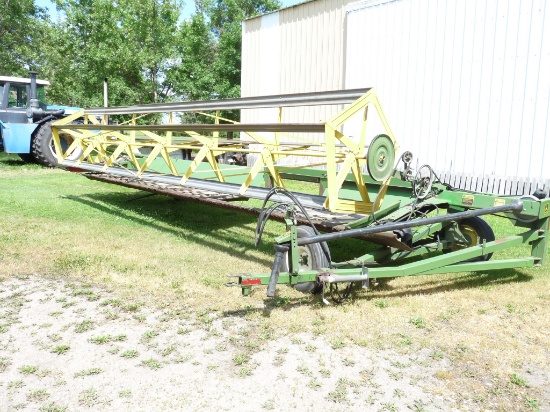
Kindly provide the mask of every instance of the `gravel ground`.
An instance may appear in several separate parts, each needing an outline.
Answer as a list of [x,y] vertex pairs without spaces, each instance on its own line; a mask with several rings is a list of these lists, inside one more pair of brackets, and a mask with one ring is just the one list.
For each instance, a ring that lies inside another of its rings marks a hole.
[[449,368],[445,360],[431,359],[427,353],[402,354],[349,345],[329,344],[319,336],[299,334],[277,338],[266,337],[260,341],[249,339],[247,332],[254,325],[242,314],[220,316],[216,314],[189,314],[168,309],[156,310],[120,301],[103,289],[35,276],[4,279],[0,284],[0,410],[64,411],[89,410],[195,410],[248,411],[271,410],[390,411],[455,410],[453,398],[434,375],[437,371]]

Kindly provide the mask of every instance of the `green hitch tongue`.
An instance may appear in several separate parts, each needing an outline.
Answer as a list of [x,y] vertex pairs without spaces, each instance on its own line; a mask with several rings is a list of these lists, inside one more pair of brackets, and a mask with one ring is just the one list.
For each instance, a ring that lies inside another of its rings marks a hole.
[[273,266],[268,285],[267,290],[267,297],[273,298],[275,295],[275,291],[279,276],[281,262],[285,253],[288,252],[289,248],[287,245],[276,244],[274,245],[275,251],[275,256]]

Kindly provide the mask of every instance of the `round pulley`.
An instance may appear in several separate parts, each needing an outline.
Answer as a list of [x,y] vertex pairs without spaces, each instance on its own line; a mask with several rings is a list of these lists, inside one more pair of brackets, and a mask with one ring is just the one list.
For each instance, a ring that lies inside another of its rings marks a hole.
[[378,134],[372,141],[367,152],[367,169],[370,176],[376,181],[381,182],[390,176],[395,162],[395,150],[393,142],[390,137],[384,134]]
[[424,199],[429,195],[434,181],[436,177],[431,167],[427,165],[424,165],[419,168],[415,177],[413,181],[413,191],[416,197],[420,200]]

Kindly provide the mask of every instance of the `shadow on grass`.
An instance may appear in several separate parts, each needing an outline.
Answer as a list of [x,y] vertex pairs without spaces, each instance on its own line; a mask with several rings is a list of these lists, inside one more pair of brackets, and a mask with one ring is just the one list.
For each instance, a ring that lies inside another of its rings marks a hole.
[[34,169],[38,169],[45,168],[45,167],[37,163],[33,162],[27,162],[17,157],[16,158],[2,159],[0,161],[0,169],[4,167],[7,168],[9,167],[14,168],[29,167]]
[[[241,251],[254,248],[254,237],[252,232],[249,240],[238,237],[231,233],[220,232],[219,230],[257,222],[255,218],[250,216],[231,211],[184,201],[175,201],[171,198],[163,196],[141,196],[134,193],[115,193],[99,194],[95,193],[78,196],[64,196],[63,199],[74,201],[113,216],[157,230],[170,233],[177,237],[183,237],[196,244],[231,255],[239,254],[239,257],[245,260],[257,262],[269,266],[273,265],[271,260],[248,256]],[[266,243],[259,245],[258,250],[271,254],[272,246]],[[155,220],[163,223],[167,226],[155,222]]]
[[[0,162],[2,165],[11,166],[18,166],[27,165],[28,163],[22,160],[18,158],[14,159],[4,159],[1,161]],[[29,163],[30,164],[34,164],[33,163]]]
[[[273,298],[264,298],[264,307],[249,307],[242,309],[228,310],[222,311],[223,317],[228,318],[236,317],[243,318],[253,313],[261,314],[265,317],[269,317],[273,311],[290,311],[296,308],[306,306],[319,308],[323,306],[320,295],[316,295],[311,298],[312,299],[300,297],[292,298],[284,296],[282,298],[281,296]],[[257,291],[261,293],[265,293],[265,289]]]
[[[534,277],[524,273],[516,269],[501,269],[501,270],[473,272],[462,275],[449,274],[445,279],[440,278],[443,275],[425,275],[426,277],[431,276],[437,276],[433,280],[419,281],[417,284],[400,287],[399,285],[393,286],[390,284],[386,285],[382,288],[373,291],[377,296],[390,297],[397,297],[438,294],[443,292],[481,288],[488,288],[492,286],[501,285],[512,283],[522,283],[531,281]],[[359,299],[370,298],[371,296],[366,295],[358,297]]]
[[[354,290],[349,301],[362,301],[383,298],[390,298],[413,297],[419,295],[433,295],[451,291],[487,288],[494,286],[520,282],[522,283],[531,281],[534,277],[515,269],[505,269],[498,271],[486,271],[474,272],[463,275],[448,275],[454,277],[441,279],[440,275],[433,275],[438,279],[424,281],[420,280],[417,284],[400,287],[387,285],[379,289],[371,289],[371,292],[362,293],[358,290]],[[289,287],[281,283],[278,287],[278,294],[276,298],[264,300],[265,307],[261,308],[250,307],[245,309],[232,311],[223,311],[224,317],[243,317],[251,313],[260,313],[264,316],[270,316],[271,312],[275,310],[288,311],[301,306],[314,306],[321,309],[325,305],[321,303],[321,295],[298,297],[292,298],[284,296],[284,288]],[[327,290],[325,297],[333,305],[338,306],[332,300]],[[259,287],[256,293],[265,293],[265,289]]]

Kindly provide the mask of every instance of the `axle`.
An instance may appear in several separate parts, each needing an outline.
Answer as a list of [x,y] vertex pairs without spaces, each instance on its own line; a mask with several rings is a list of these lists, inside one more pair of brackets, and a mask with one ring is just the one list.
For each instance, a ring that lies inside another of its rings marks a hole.
[[509,204],[480,209],[448,214],[441,216],[411,220],[406,222],[390,223],[376,226],[372,226],[365,228],[353,229],[335,233],[325,234],[298,239],[297,244],[301,246],[315,243],[324,242],[352,237],[384,232],[390,232],[403,229],[433,224],[460,220],[464,219],[488,214],[492,214],[504,212],[521,212],[524,208],[523,204],[520,200],[516,200]]

